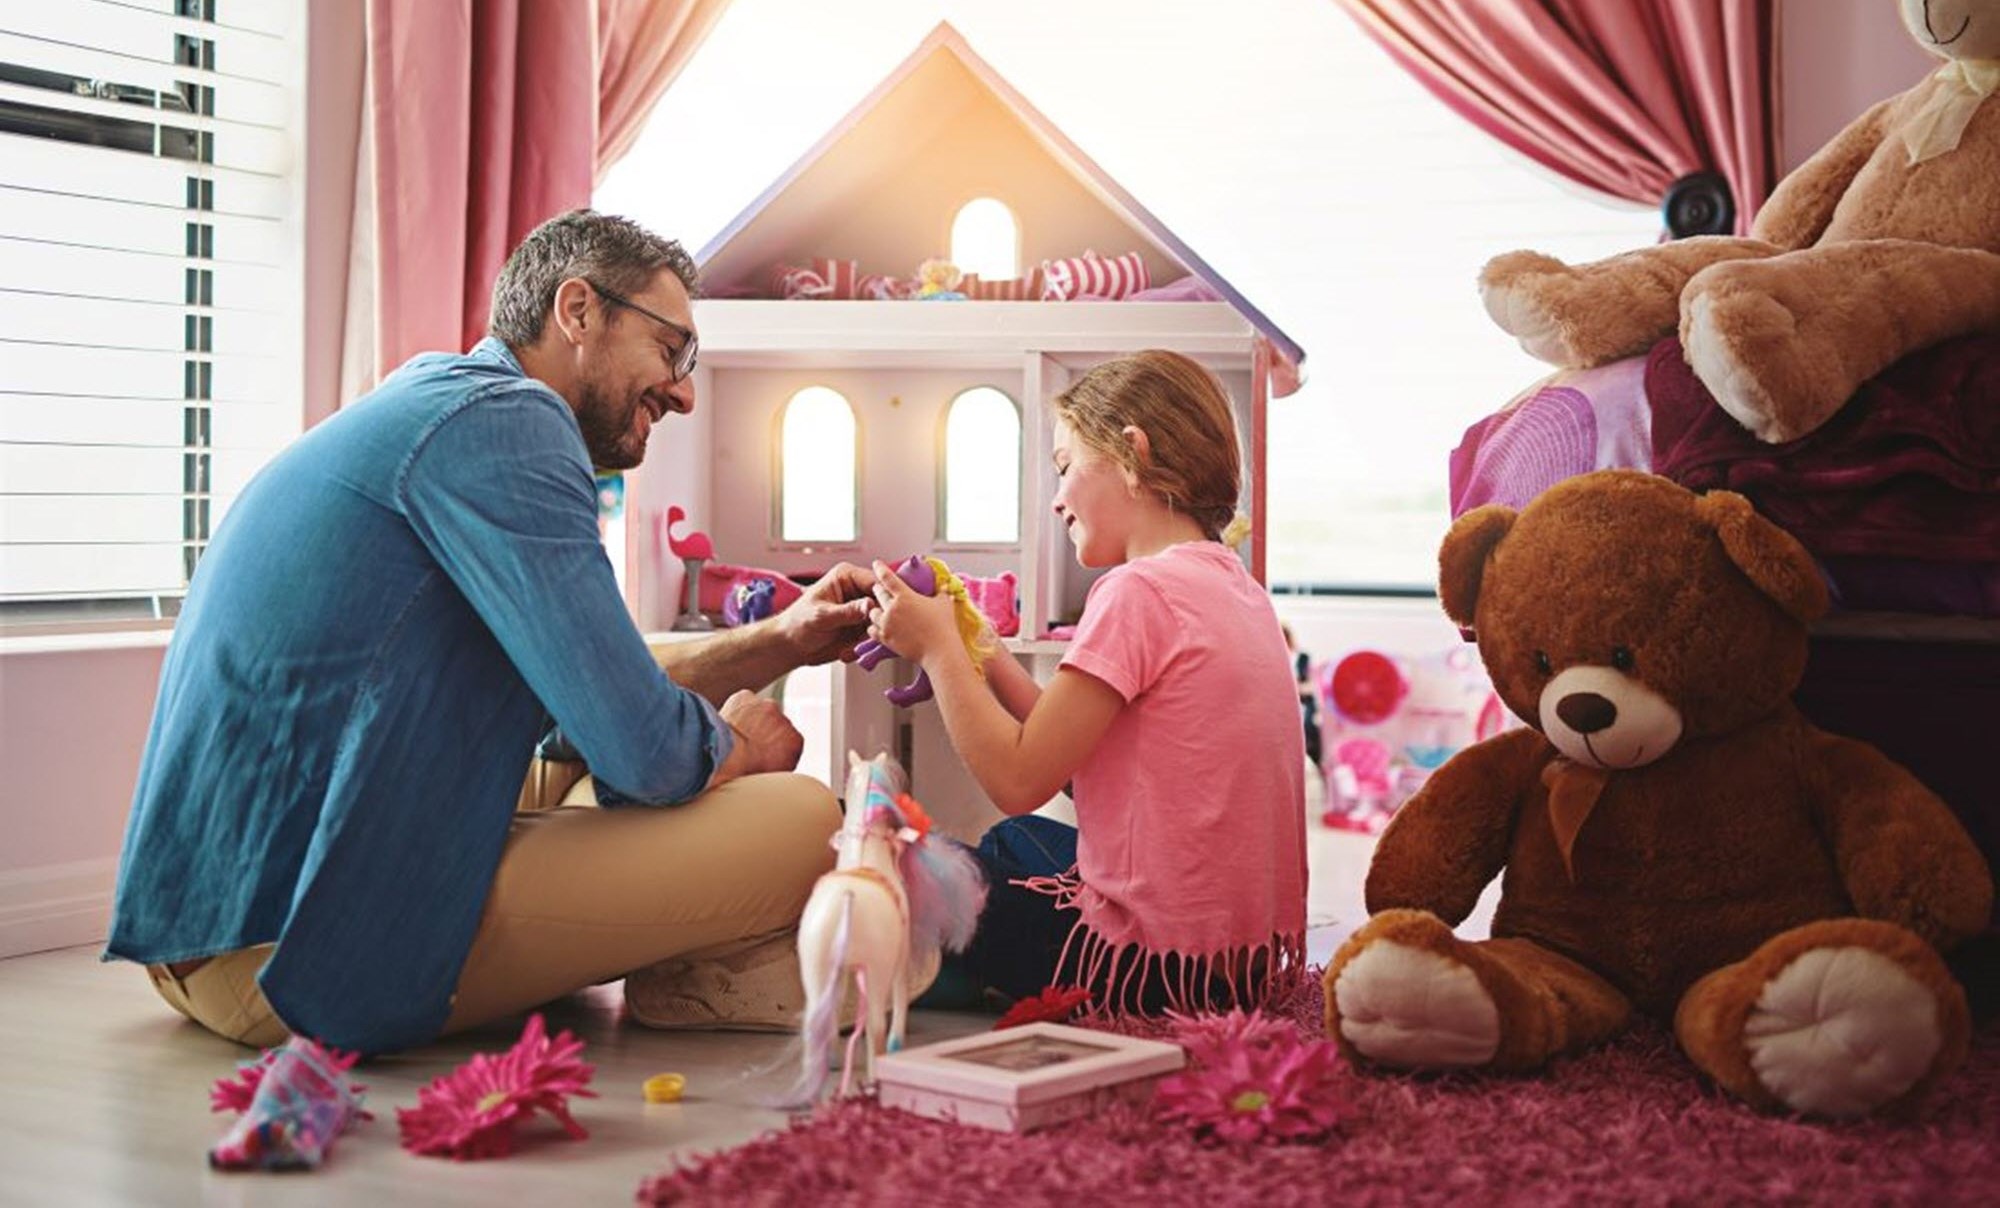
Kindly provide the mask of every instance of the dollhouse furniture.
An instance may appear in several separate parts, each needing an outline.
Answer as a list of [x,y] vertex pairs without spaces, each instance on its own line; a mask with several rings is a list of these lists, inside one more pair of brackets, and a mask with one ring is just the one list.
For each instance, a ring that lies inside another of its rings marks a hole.
[[[714,539],[715,557],[808,581],[834,563],[935,553],[964,576],[1017,576],[1021,635],[1006,642],[1038,675],[1052,674],[1064,645],[1047,637],[1051,626],[1077,620],[1089,584],[1053,515],[1050,400],[1085,368],[1119,355],[1159,346],[1195,357],[1216,373],[1233,398],[1247,474],[1240,507],[1253,521],[1242,555],[1261,579],[1265,554],[1265,411],[1269,398],[1296,388],[1303,351],[1014,90],[948,25],[941,25],[875,90],[698,253],[704,295],[694,306],[702,344],[695,413],[656,440],[645,467],[629,476],[631,604],[643,630],[662,630],[673,615],[678,567],[643,540],[644,518],[675,504]],[[808,770],[845,767],[845,751],[895,754],[943,830],[970,839],[999,815],[957,764],[931,707],[899,712],[881,699],[884,686],[912,678],[908,667],[871,673],[836,667],[828,749],[807,752]],[[971,259],[953,243],[974,218],[1000,227],[973,279],[959,285],[967,300],[917,300],[917,267],[936,257]],[[962,531],[956,474],[1002,495],[1000,524]],[[985,410],[978,443],[967,449],[956,426],[976,406]],[[807,482],[813,468],[838,480]]]

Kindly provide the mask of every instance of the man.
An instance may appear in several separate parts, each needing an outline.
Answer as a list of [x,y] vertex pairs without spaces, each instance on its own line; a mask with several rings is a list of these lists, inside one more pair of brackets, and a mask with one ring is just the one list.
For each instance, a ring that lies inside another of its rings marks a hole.
[[[197,568],[169,650],[127,833],[108,956],[143,962],[166,1001],[205,1027],[246,1044],[271,1045],[293,1030],[341,1048],[373,1053],[410,1046],[651,965],[654,1003],[682,1001],[672,981],[713,965],[737,971],[748,953],[796,986],[795,964],[776,965],[840,820],[831,793],[794,769],[803,740],[775,706],[751,692],[797,666],[837,658],[865,633],[870,574],[839,565],[785,612],[761,624],[650,653],[625,611],[598,534],[592,469],[637,466],[656,422],[694,408],[693,267],[683,249],[625,220],[577,210],[544,223],[514,251],[495,284],[489,335],[467,355],[423,354],[279,455],[241,494]],[[554,721],[621,808],[572,807],[514,815],[533,747]],[[731,1020],[727,1004],[700,1003],[693,1015],[652,1021],[781,1024],[776,1016]]]

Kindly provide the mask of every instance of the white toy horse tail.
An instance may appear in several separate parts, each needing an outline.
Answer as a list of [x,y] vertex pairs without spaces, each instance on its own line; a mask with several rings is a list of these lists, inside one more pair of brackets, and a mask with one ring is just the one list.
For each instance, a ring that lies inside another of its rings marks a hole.
[[[806,1107],[815,1102],[823,1088],[828,1069],[828,1056],[838,1029],[847,948],[851,936],[853,893],[841,893],[838,921],[830,943],[823,948],[800,945],[802,981],[807,1000],[801,1026],[802,1053],[800,1075],[781,1102],[788,1107]],[[823,959],[811,961],[815,953]]]

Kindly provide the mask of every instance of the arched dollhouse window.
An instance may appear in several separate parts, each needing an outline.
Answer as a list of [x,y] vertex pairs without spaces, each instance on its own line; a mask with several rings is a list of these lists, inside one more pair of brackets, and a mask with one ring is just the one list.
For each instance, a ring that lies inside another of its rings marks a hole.
[[1014,544],[1020,540],[1020,515],[1022,423],[1017,406],[1009,396],[995,388],[981,386],[961,392],[946,409],[942,490],[942,537],[947,544]]
[[857,427],[854,409],[842,394],[825,386],[811,386],[797,392],[786,405],[781,420],[780,461],[780,539],[789,542],[851,542],[857,538]]
[[951,234],[951,260],[963,273],[976,274],[985,280],[1007,280],[1019,276],[1019,228],[1013,213],[1004,203],[992,198],[975,198],[961,207],[953,223]]

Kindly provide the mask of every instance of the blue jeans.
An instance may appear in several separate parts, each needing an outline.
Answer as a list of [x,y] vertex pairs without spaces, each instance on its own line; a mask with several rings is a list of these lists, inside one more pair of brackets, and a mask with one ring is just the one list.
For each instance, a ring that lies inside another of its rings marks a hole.
[[988,897],[971,944],[964,953],[946,956],[937,984],[918,1001],[923,1007],[947,1009],[1004,1005],[1022,997],[1033,997],[1052,983],[1060,954],[1079,913],[1075,908],[1058,909],[1050,896],[1010,883],[1014,880],[1061,874],[1075,865],[1077,834],[1075,827],[1040,816],[1028,815],[1004,819],[988,830],[972,853],[987,876]]
[[[971,943],[965,953],[946,956],[937,982],[916,1004],[931,1009],[1002,1007],[1020,998],[1033,997],[1055,982],[1061,955],[1081,912],[1074,907],[1058,908],[1051,896],[1010,883],[1014,880],[1065,873],[1075,866],[1077,832],[1074,827],[1043,817],[1029,815],[1005,819],[988,830],[972,853],[986,874],[990,892]],[[1159,965],[1142,976],[1132,976],[1147,958],[1136,950],[1118,953],[1090,984],[1093,1003],[1130,1013],[1156,1015],[1174,1005],[1168,987],[1184,984],[1181,954],[1169,952],[1158,957]],[[1207,979],[1207,1003],[1235,1003],[1237,993],[1220,973],[1198,960],[1195,977]],[[1268,965],[1260,956],[1239,974],[1242,991],[1252,1003],[1262,999]],[[1110,987],[1118,987],[1118,1003],[1109,1002]]]

